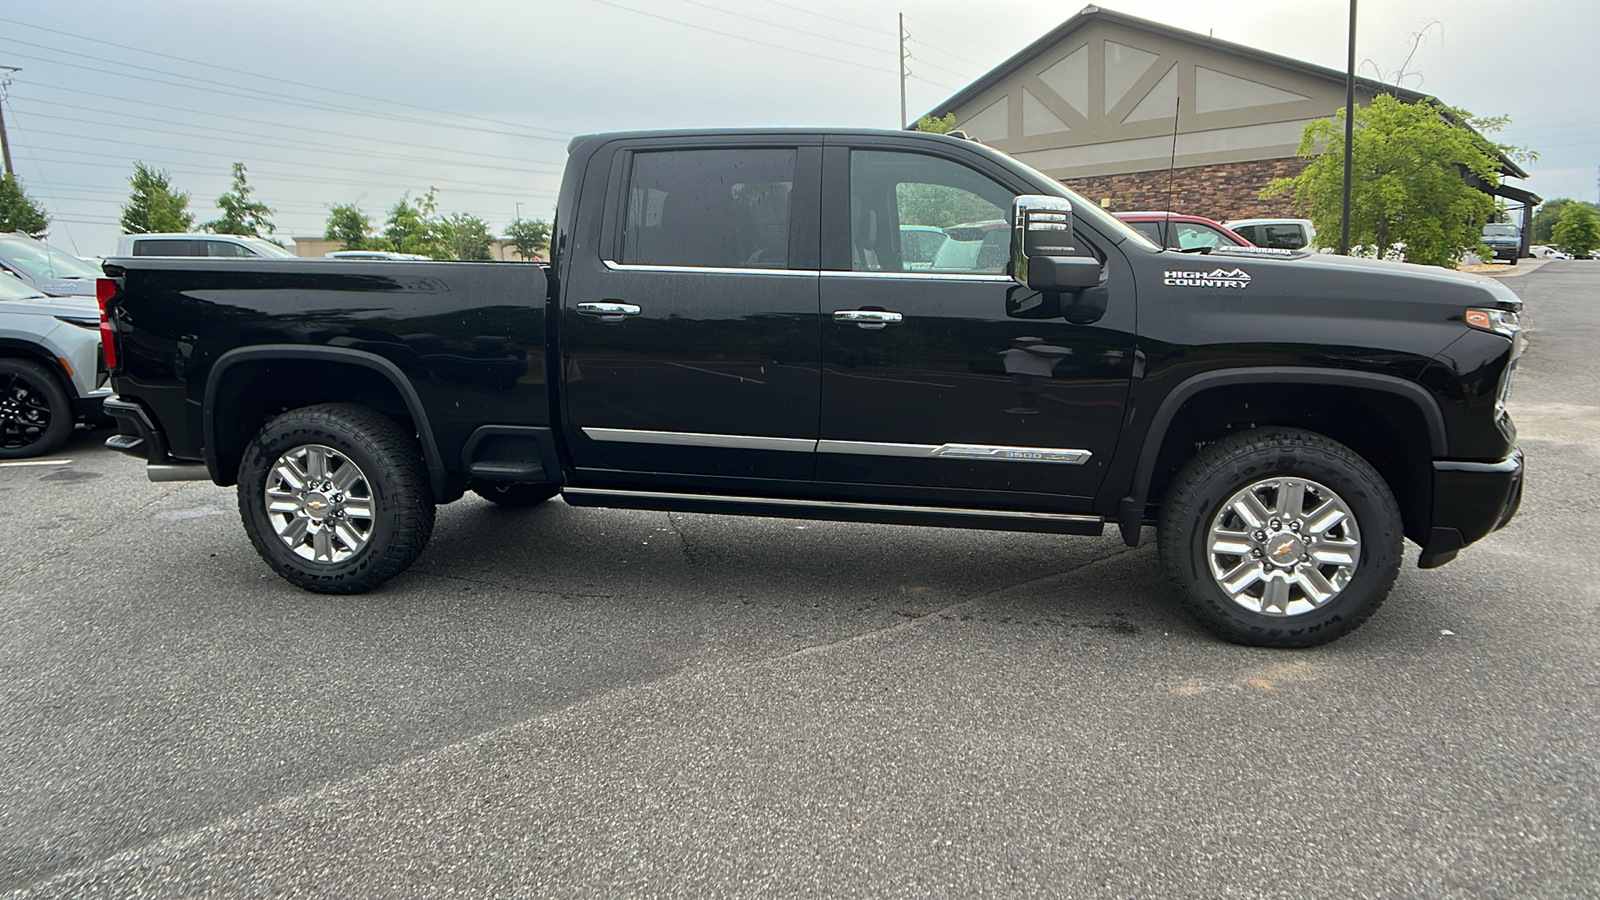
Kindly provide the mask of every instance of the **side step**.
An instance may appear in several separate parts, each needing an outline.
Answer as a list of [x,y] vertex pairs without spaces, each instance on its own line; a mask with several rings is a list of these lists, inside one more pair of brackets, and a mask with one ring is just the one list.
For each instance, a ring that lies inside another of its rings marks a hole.
[[1104,521],[1102,517],[1033,512],[914,506],[799,499],[735,497],[729,496],[567,487],[561,494],[567,504],[575,506],[819,520],[1033,532],[1096,536],[1103,533]]

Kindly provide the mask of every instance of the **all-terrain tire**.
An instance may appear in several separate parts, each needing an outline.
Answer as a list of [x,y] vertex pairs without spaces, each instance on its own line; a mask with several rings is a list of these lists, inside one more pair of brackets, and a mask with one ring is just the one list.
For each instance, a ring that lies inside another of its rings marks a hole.
[[44,455],[58,449],[71,434],[75,419],[71,399],[54,374],[38,362],[18,358],[0,358],[0,459],[14,459]]
[[1397,575],[1403,547],[1403,528],[1397,503],[1388,484],[1366,461],[1349,448],[1322,435],[1298,428],[1262,428],[1238,433],[1203,449],[1177,474],[1162,505],[1158,531],[1160,560],[1188,610],[1215,635],[1238,644],[1274,647],[1309,647],[1329,642],[1359,627],[1383,603]]
[[368,591],[404,570],[419,556],[431,536],[436,512],[418,442],[393,420],[369,408],[353,404],[323,404],[292,410],[269,421],[251,442],[240,465],[237,493],[241,518],[255,548],[272,569],[291,583],[314,592],[348,594]]
[[507,508],[528,508],[545,502],[560,494],[560,486],[553,484],[530,484],[503,482],[474,482],[471,486],[472,491],[484,499]]

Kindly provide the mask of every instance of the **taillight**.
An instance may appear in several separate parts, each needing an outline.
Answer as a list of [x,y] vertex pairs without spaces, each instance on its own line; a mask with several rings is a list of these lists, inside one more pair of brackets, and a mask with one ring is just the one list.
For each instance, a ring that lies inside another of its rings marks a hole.
[[103,359],[107,368],[117,368],[117,359],[114,337],[109,320],[109,303],[118,291],[117,281],[110,278],[99,278],[96,282],[96,295],[100,310],[100,322],[99,326]]

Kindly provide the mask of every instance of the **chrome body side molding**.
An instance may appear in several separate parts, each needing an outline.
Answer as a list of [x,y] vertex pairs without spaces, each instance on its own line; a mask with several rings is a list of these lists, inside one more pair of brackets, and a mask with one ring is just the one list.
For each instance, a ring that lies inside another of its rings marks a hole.
[[822,440],[799,438],[712,434],[586,427],[581,430],[590,440],[732,449],[740,449],[945,459],[968,461],[1023,462],[1083,465],[1093,456],[1091,451],[1079,449],[984,445],[952,443],[938,445]]

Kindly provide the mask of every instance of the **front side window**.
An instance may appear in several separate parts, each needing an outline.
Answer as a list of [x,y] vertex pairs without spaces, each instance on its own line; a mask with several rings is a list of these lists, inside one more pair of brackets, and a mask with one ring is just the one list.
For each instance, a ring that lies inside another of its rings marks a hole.
[[858,151],[851,153],[850,178],[851,228],[851,268],[856,271],[922,271],[953,274],[1005,274],[1009,260],[1011,191],[965,165],[937,157],[906,152]]
[[796,159],[795,149],[729,149],[643,152],[633,155],[618,262],[623,264],[731,268],[784,268],[788,266],[790,196],[793,188]]

